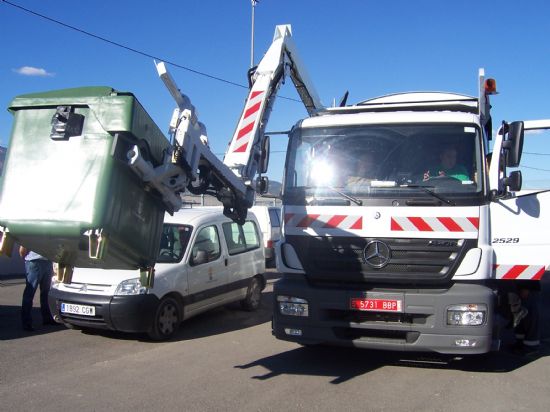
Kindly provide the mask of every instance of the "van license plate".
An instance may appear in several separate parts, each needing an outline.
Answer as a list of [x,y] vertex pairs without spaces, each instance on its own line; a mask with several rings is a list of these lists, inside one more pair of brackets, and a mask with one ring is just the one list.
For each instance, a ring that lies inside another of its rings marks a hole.
[[74,314],[88,316],[95,316],[95,307],[93,306],[82,305],[65,303],[61,303],[61,312],[64,313]]
[[393,299],[380,299],[358,298],[351,298],[350,303],[350,308],[355,310],[366,311],[389,312],[402,312],[402,301]]

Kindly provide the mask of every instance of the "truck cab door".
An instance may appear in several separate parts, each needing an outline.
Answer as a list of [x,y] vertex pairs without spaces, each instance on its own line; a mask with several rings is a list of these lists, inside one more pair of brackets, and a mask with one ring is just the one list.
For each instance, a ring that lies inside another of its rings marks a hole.
[[[549,164],[550,156],[550,120],[542,121],[524,122],[525,126],[523,149],[521,160],[518,169],[522,174],[522,187],[520,191],[513,193],[503,199],[498,199],[490,203],[490,240],[493,250],[493,276],[497,279],[540,280],[550,266],[550,168]],[[507,168],[507,175],[515,169]]]

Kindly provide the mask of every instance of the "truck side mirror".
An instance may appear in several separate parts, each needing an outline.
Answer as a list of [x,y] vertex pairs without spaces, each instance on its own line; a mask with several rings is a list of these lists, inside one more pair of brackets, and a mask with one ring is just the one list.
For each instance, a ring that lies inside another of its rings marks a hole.
[[505,185],[508,189],[508,190],[513,192],[520,191],[522,186],[522,176],[521,171],[517,170],[512,172],[511,171],[510,175],[502,180],[504,187]]
[[258,177],[256,183],[256,192],[262,195],[267,193],[269,189],[269,181],[268,177],[264,176],[260,177]]
[[270,146],[270,140],[269,136],[264,136],[260,156],[260,166],[259,164],[260,173],[264,174],[267,173],[268,168],[269,164]]
[[520,163],[522,152],[523,147],[524,131],[524,123],[520,121],[509,123],[508,128],[508,138],[503,142],[503,146],[506,150],[506,167],[518,167]]

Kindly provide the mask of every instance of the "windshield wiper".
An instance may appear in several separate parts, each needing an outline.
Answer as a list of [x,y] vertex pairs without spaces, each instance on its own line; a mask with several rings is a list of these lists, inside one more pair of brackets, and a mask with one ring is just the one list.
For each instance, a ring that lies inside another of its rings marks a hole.
[[361,200],[347,194],[341,191],[334,187],[330,186],[317,186],[315,187],[306,187],[309,189],[328,189],[338,194],[342,197],[354,203],[359,206],[363,206],[363,202]]
[[[452,201],[443,197],[432,190],[428,189],[428,187],[424,185],[403,185],[405,186],[400,186],[402,187],[420,189],[439,200],[449,205],[453,206],[457,205]],[[432,187],[434,186],[429,186]]]

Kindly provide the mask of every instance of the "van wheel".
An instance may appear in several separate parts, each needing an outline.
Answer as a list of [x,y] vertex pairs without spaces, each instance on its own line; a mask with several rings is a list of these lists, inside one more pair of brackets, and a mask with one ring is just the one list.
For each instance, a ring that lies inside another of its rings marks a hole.
[[147,333],[151,339],[159,341],[162,340],[166,340],[172,337],[178,329],[181,322],[180,314],[181,312],[179,303],[174,298],[168,297],[164,297],[160,302],[157,308],[151,330]]
[[261,301],[261,284],[258,277],[252,278],[248,288],[246,297],[241,302],[242,308],[248,311],[254,311],[258,309],[260,305]]

